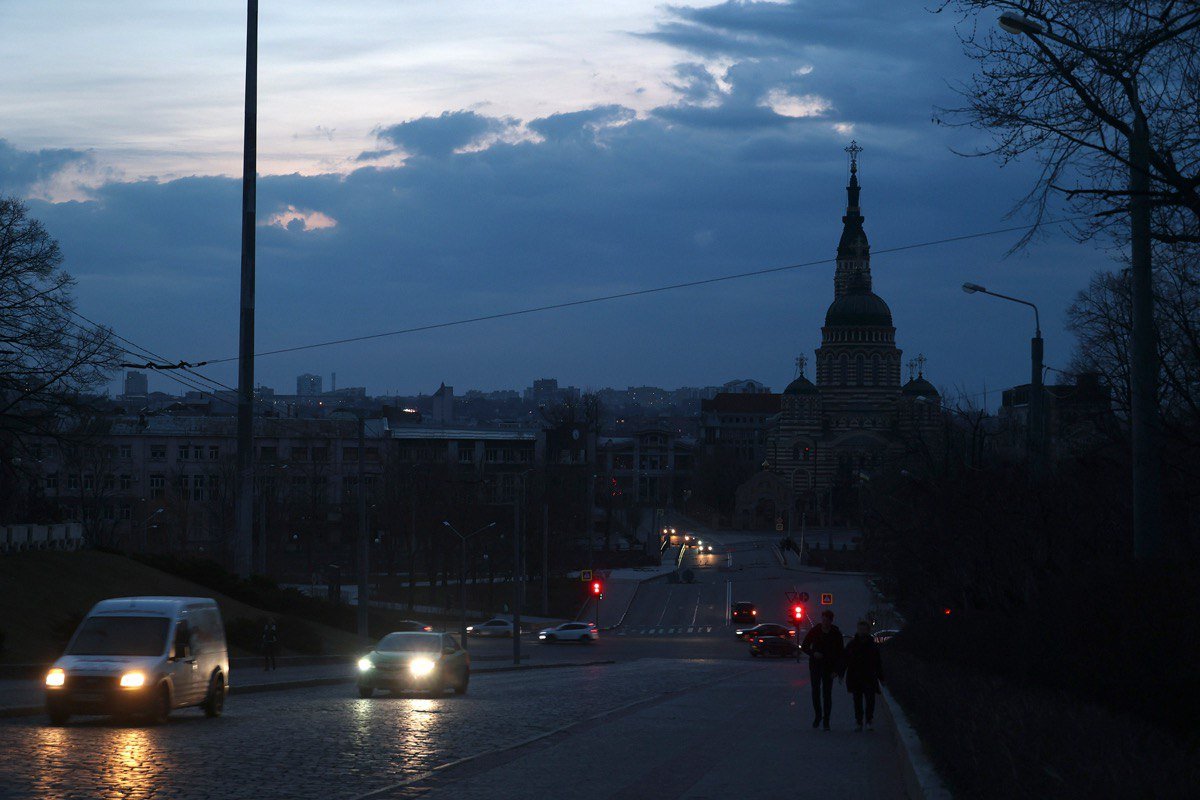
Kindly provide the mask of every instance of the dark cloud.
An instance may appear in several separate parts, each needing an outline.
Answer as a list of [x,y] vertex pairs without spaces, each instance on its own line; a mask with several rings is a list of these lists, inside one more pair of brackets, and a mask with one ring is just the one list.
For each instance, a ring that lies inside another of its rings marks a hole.
[[546,139],[559,142],[566,141],[593,141],[599,129],[631,120],[635,115],[631,109],[616,105],[606,105],[580,111],[556,114],[530,122],[528,128]]
[[44,183],[52,179],[65,168],[90,164],[91,156],[87,152],[71,149],[44,149],[36,151],[21,151],[3,139],[0,139],[0,194],[24,194],[36,185]]
[[498,119],[482,116],[472,111],[461,110],[452,112],[447,111],[436,117],[423,117],[380,129],[377,133],[380,139],[390,143],[412,155],[444,158],[457,150],[474,142],[486,134],[503,128],[503,122]]

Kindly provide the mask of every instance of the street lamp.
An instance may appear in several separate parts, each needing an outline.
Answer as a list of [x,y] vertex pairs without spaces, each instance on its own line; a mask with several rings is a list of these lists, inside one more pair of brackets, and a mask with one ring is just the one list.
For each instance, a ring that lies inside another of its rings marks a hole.
[[[1132,316],[1130,365],[1134,556],[1143,560],[1157,557],[1161,550],[1157,405],[1158,357],[1156,352],[1152,274],[1149,161],[1150,153],[1149,133],[1145,117],[1135,106],[1132,124],[1110,125],[1128,140]],[[998,24],[1005,32],[1029,37],[1043,53],[1050,54],[1041,36],[1093,57],[1098,57],[1076,42],[1047,31],[1043,25],[1013,11],[1001,14]],[[1099,58],[1102,67],[1113,74],[1118,66]],[[1068,81],[1072,77],[1064,71],[1056,58],[1053,62]],[[1126,86],[1134,84],[1132,75]]]
[[1043,368],[1043,341],[1040,328],[1040,316],[1036,305],[1029,301],[990,291],[981,285],[967,282],[962,284],[963,291],[969,294],[980,293],[1027,306],[1033,309],[1035,316],[1035,334],[1031,341],[1031,382],[1030,389],[1028,445],[1031,472],[1039,470],[1043,464],[1045,452]]
[[460,538],[460,622],[460,633],[464,649],[468,649],[468,639],[467,634],[465,588],[466,554],[466,546],[467,540],[482,532],[495,526],[496,522],[490,523],[465,536],[458,531],[449,521],[443,521],[443,525]]

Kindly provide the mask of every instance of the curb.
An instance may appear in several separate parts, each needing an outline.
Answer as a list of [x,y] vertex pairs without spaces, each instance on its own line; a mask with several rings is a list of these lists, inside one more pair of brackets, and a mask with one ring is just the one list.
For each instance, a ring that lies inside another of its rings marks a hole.
[[900,705],[893,697],[887,687],[881,687],[881,695],[892,719],[897,748],[900,757],[906,795],[912,800],[952,800],[952,795],[934,768],[916,731],[909,722]]
[[[230,685],[228,693],[232,695],[251,694],[345,684],[355,682],[355,676],[339,676],[260,684]],[[596,660],[598,661],[523,665],[514,665],[502,667],[488,667],[470,670],[472,674],[499,673],[536,670],[613,665],[619,662],[615,660]],[[44,705],[0,707],[0,719],[43,715],[45,709]]]

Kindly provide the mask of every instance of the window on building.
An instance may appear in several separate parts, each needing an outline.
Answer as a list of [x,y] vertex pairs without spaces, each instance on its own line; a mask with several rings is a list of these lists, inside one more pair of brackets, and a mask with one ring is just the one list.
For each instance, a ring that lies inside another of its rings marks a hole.
[[102,482],[102,486],[105,491],[110,491],[114,489],[115,485],[115,476],[111,474],[107,474],[103,476]]
[[164,496],[165,482],[165,477],[161,474],[151,474],[149,477],[149,484],[150,496],[153,498],[160,498]]
[[202,460],[204,457],[204,447],[199,445],[195,445],[192,449],[192,456],[194,460]]
[[329,447],[314,447],[312,450],[312,460],[315,462],[327,462],[329,459]]
[[126,521],[131,519],[131,506],[128,504],[120,504],[118,511],[120,520],[126,520]]
[[369,446],[364,448],[364,461],[379,461],[380,457],[379,449],[376,447],[371,447]]
[[59,484],[58,473],[51,473],[46,475],[45,482],[45,488],[49,490],[57,490]]
[[485,448],[485,461],[488,463],[495,463],[502,460],[500,452],[497,448]]
[[293,446],[291,450],[291,459],[297,461],[307,461],[309,457],[309,447],[297,447]]
[[132,446],[127,444],[125,445],[119,445],[119,457],[122,459],[132,459]]
[[263,446],[259,448],[260,461],[274,462],[277,458],[277,447],[273,446]]
[[176,475],[174,479],[174,487],[180,496],[186,498],[189,485],[189,476],[180,474],[182,475]]
[[220,452],[219,446],[208,446],[208,456],[209,460],[219,460]]
[[152,444],[150,447],[150,461],[165,461],[167,448],[165,444]]
[[77,490],[79,487],[79,477],[77,474],[69,473],[67,477],[67,490]]
[[206,488],[206,480],[207,476],[201,475],[195,475],[192,479],[192,499],[195,501],[203,501],[207,499]]
[[191,452],[189,445],[179,445],[177,449],[178,452],[177,457],[178,460],[188,460]]
[[356,462],[358,458],[358,447],[343,447],[343,461],[348,462]]
[[123,474],[119,476],[119,486],[121,490],[126,491],[130,490],[132,485],[132,476],[127,474]]
[[458,457],[460,463],[472,463],[474,459],[474,447],[470,444],[462,444],[460,443],[458,447]]

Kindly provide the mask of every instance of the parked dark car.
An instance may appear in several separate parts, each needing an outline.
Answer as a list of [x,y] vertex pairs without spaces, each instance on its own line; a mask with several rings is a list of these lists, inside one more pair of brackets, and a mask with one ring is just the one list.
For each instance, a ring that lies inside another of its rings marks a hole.
[[754,604],[750,602],[741,601],[732,603],[731,610],[731,618],[734,623],[747,622],[752,623],[757,622],[757,610]]
[[777,636],[761,636],[751,640],[750,651],[752,657],[776,655],[780,656],[795,656],[797,649],[796,644],[792,638]]
[[735,629],[735,635],[737,639],[749,641],[761,636],[795,637],[795,629],[776,623],[761,623],[750,627],[740,627]]

